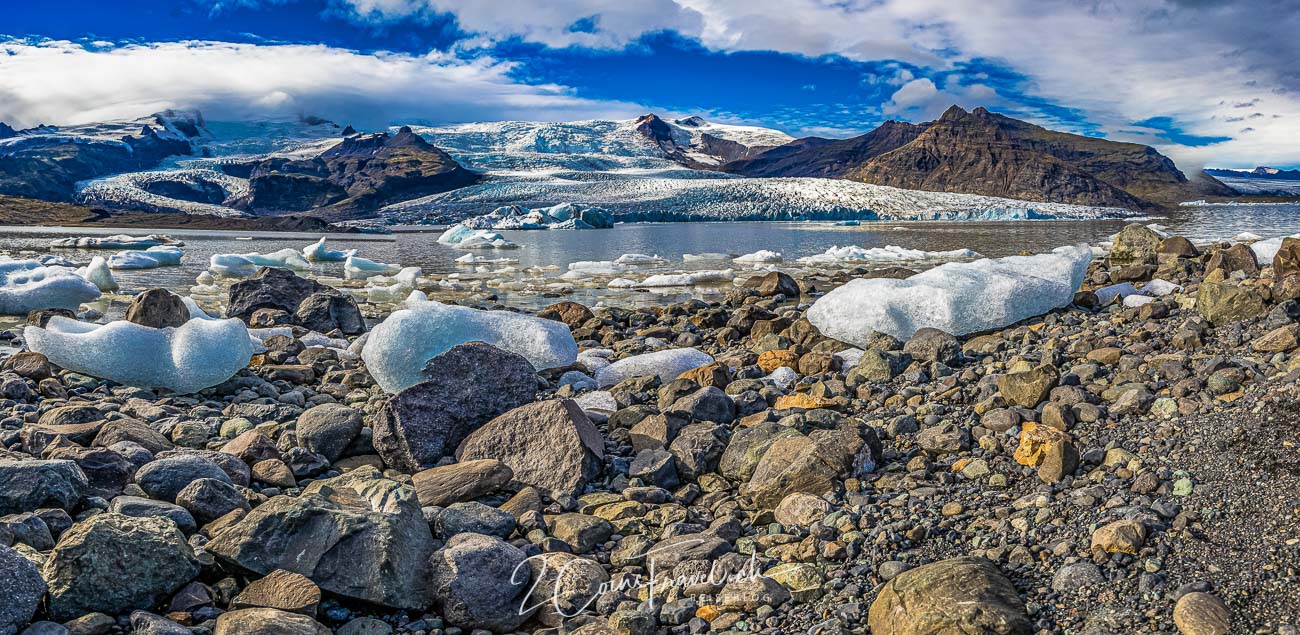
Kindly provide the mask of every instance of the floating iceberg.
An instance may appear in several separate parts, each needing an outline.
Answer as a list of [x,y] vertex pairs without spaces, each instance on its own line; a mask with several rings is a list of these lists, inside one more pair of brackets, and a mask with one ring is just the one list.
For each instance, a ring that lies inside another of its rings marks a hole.
[[76,268],[77,264],[74,262],[65,258],[51,254],[45,254],[37,257],[36,261],[45,266],[56,266],[72,268]]
[[330,250],[325,247],[326,237],[321,237],[319,241],[302,249],[302,254],[307,261],[316,262],[335,262],[344,261],[349,257],[355,254],[357,250]]
[[62,317],[53,317],[45,327],[27,326],[24,335],[31,350],[44,354],[52,363],[73,371],[107,379],[126,385],[145,388],[167,388],[179,393],[195,392],[223,382],[248,364],[253,348],[246,326],[239,319],[210,320],[192,319],[181,326],[157,329],[125,321],[117,321],[102,325],[86,323]]
[[739,256],[734,259],[737,263],[749,264],[747,263],[779,263],[783,261],[783,257],[781,253],[768,250],[760,250],[756,252]]
[[352,255],[345,259],[344,269],[345,277],[351,279],[358,279],[381,275],[390,275],[398,273],[401,269],[398,265],[383,263]]
[[506,311],[488,311],[410,298],[405,304],[407,308],[393,312],[370,332],[361,355],[370,373],[386,392],[395,393],[424,379],[422,370],[429,360],[454,346],[471,341],[482,341],[523,356],[538,370],[566,366],[577,359],[577,346],[567,326],[562,323]]
[[394,304],[402,302],[415,291],[421,271],[420,267],[406,267],[392,277],[382,276],[377,276],[370,278],[364,291],[367,301],[371,303],[383,303]]
[[598,207],[575,205],[568,202],[552,206],[530,209],[515,205],[498,207],[489,213],[462,221],[463,226],[474,229],[517,230],[559,229],[584,229],[609,228],[613,226],[612,216],[606,211]]
[[516,259],[506,257],[496,258],[491,258],[471,253],[467,253],[455,259],[456,263],[465,265],[488,264],[514,264],[520,262]]
[[456,249],[511,249],[518,248],[518,245],[510,241],[500,234],[494,232],[483,230],[473,232],[473,233],[453,245]]
[[167,236],[154,234],[142,237],[135,237],[123,234],[98,237],[76,237],[53,240],[50,246],[54,248],[108,249],[144,249],[157,246],[183,246],[184,242]]
[[231,277],[248,277],[253,275],[262,267],[301,270],[309,270],[311,265],[297,250],[286,248],[266,254],[255,253],[233,254],[217,254],[210,257],[209,269],[213,274]]
[[724,283],[735,279],[735,272],[731,269],[724,270],[709,270],[675,274],[661,274],[653,275],[640,282],[622,278],[615,279],[609,283],[609,288],[643,288],[689,286]]
[[633,270],[634,267],[611,261],[578,261],[569,264],[567,272],[560,277],[567,279],[580,279],[598,275],[613,275]]
[[699,254],[683,254],[683,261],[687,262],[710,261],[728,261],[733,259],[730,254],[714,252],[708,252]]
[[112,269],[145,269],[179,265],[183,254],[179,248],[172,246],[153,246],[141,251],[122,251],[110,257],[107,265]]
[[612,262],[621,265],[627,265],[636,266],[660,264],[667,260],[657,255],[638,254],[633,253],[629,254],[623,254]]
[[464,224],[457,224],[452,226],[441,234],[436,240],[439,244],[453,245],[476,233],[476,230]]
[[798,259],[800,263],[831,265],[845,263],[903,261],[945,260],[980,257],[978,253],[968,249],[962,249],[947,251],[928,251],[905,248],[893,245],[874,248],[865,248],[851,245],[843,247],[833,246],[822,253]]
[[93,284],[101,291],[116,291],[119,287],[105,259],[99,256],[94,256],[88,266],[76,269],[76,274],[84,278]]
[[658,351],[625,358],[614,362],[595,371],[595,378],[600,387],[611,386],[631,377],[655,375],[664,383],[674,380],[683,372],[711,363],[714,359],[708,354],[693,348],[683,348]]
[[82,303],[92,301],[100,297],[101,293],[97,286],[65,268],[44,266],[35,260],[0,260],[0,315],[22,315],[39,309],[56,308],[76,311]]
[[959,335],[1000,328],[1069,304],[1083,280],[1092,255],[1088,245],[1060,247],[1047,254],[944,264],[906,279],[857,279],[826,294],[809,309],[807,317],[824,335],[861,347],[869,346],[871,333],[880,331],[906,341],[920,328],[930,327]]

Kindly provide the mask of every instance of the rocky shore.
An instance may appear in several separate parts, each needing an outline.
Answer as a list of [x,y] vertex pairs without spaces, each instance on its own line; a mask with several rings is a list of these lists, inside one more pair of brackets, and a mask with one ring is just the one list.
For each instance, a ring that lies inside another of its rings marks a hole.
[[[462,337],[409,376],[390,369],[401,350],[366,346],[384,316],[323,285],[277,269],[231,286],[225,313],[255,328],[283,328],[232,378],[193,394],[134,388],[56,366],[15,331],[3,334],[19,351],[0,360],[0,635],[343,633],[348,635],[516,633],[874,633],[1070,633],[1297,634],[1300,613],[1300,240],[1287,239],[1263,267],[1247,244],[1202,247],[1131,224],[1091,266],[1071,305],[995,330],[957,336],[925,327],[904,341],[879,332],[860,348],[824,336],[806,316],[813,301],[853,278],[915,272],[850,270],[794,278],[776,271],[754,276],[718,302],[691,301],[649,309],[591,308],[563,301],[538,313],[545,326],[484,317],[485,343]],[[127,321],[151,329],[180,328],[196,317],[180,298],[160,289],[138,295],[127,309]],[[554,367],[555,348],[528,347],[538,329],[571,333],[578,361]],[[454,335],[411,322],[384,335],[387,340]],[[27,333],[54,332],[58,310],[29,314]]]

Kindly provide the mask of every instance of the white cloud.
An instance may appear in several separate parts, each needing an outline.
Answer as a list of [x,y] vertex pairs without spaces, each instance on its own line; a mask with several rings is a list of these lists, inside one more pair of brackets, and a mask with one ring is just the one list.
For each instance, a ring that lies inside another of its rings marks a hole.
[[42,123],[73,124],[139,116],[170,107],[199,107],[211,118],[234,118],[272,114],[312,114],[369,127],[412,119],[446,122],[504,119],[565,120],[609,116],[637,116],[645,107],[624,103],[581,99],[564,85],[519,85],[508,76],[511,64],[483,57],[467,61],[436,53],[421,56],[392,53],[369,54],[317,45],[257,45],[199,41],[87,48],[65,40],[39,43],[0,42],[0,120],[21,127]]

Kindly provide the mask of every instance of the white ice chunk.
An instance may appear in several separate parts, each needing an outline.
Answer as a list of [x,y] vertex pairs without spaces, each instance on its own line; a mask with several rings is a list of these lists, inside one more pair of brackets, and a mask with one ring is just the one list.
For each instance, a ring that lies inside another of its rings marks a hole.
[[1128,282],[1115,284],[1097,289],[1094,292],[1100,304],[1103,305],[1107,304],[1117,297],[1123,298],[1140,293],[1132,283]]
[[1281,236],[1259,241],[1250,245],[1251,250],[1255,255],[1258,266],[1271,266],[1274,258],[1281,247],[1282,243],[1285,238],[1300,238],[1300,234],[1294,234],[1289,236]]
[[401,269],[398,265],[383,263],[352,255],[345,259],[344,269],[345,277],[352,279],[361,278],[366,278],[378,275],[390,275],[398,273]]
[[47,267],[34,260],[0,260],[0,315],[21,315],[40,309],[55,308],[76,311],[81,304],[100,298],[101,292],[97,286],[65,268],[59,267]]
[[710,355],[693,348],[683,348],[665,350],[642,354],[622,359],[596,371],[595,378],[601,387],[611,386],[631,377],[650,375],[657,375],[662,382],[666,383],[675,379],[683,372],[711,363],[713,359]]
[[310,263],[296,251],[290,248],[287,248],[266,254],[255,253],[233,254],[216,254],[210,257],[209,270],[215,274],[230,277],[248,277],[253,275],[262,267],[267,267],[284,269],[305,270],[310,269]]
[[614,280],[609,283],[609,288],[646,288],[702,285],[728,282],[735,278],[735,272],[731,269],[725,270],[712,270],[698,271],[676,274],[661,274],[653,275],[640,282],[622,278]]
[[31,350],[42,353],[53,363],[64,368],[131,386],[147,388],[167,388],[180,393],[195,392],[223,382],[248,364],[253,348],[245,325],[238,319],[192,319],[181,326],[157,329],[125,321],[117,321],[104,325],[86,323],[62,317],[53,317],[45,328],[27,326],[24,335]]
[[176,266],[181,264],[182,252],[179,248],[172,246],[154,246],[141,251],[122,251],[110,257],[107,265],[112,269],[146,269],[167,266]]
[[156,246],[183,246],[185,242],[163,235],[153,234],[141,237],[120,234],[98,237],[75,237],[52,240],[51,247],[59,248],[106,249],[144,249]]
[[437,242],[441,244],[452,245],[459,243],[478,231],[464,224],[455,224],[445,231],[437,238]]
[[651,255],[635,253],[629,253],[622,255],[613,262],[617,264],[637,266],[642,265],[651,265],[666,262],[665,259],[657,255]]
[[452,245],[458,249],[509,249],[518,248],[518,245],[510,241],[500,234],[495,232],[484,230],[478,230]]
[[737,257],[733,260],[738,263],[779,263],[783,261],[783,257],[781,253],[768,250],[760,250],[749,254],[745,254]]
[[491,258],[472,253],[467,253],[455,259],[456,263],[464,265],[493,264],[514,264],[520,262],[516,259],[507,257],[495,258]]
[[539,370],[570,365],[577,359],[577,346],[567,326],[562,323],[506,311],[489,311],[433,302],[410,302],[406,308],[394,312],[372,330],[362,354],[368,370],[383,389],[391,394],[423,380],[422,369],[429,360],[455,346],[469,341],[482,341],[523,356]]
[[77,264],[74,262],[65,258],[51,254],[46,254],[37,257],[36,259],[41,265],[48,266],[56,266],[72,268],[76,268]]
[[809,309],[807,317],[824,335],[861,347],[868,346],[872,332],[883,332],[903,340],[909,339],[919,329],[929,327],[957,335],[1001,328],[1018,321],[1070,304],[1085,275],[1092,256],[1087,244],[1057,248],[1050,253],[1031,256],[1015,256],[961,263],[948,263],[902,280],[881,278],[854,280],[826,294]]
[[1122,302],[1123,306],[1131,308],[1140,306],[1151,302],[1155,300],[1155,298],[1149,296],[1138,294],[1125,295]]
[[394,304],[399,303],[406,299],[415,291],[422,270],[418,267],[406,267],[392,277],[378,276],[370,278],[364,291],[367,299],[370,303],[387,303]]
[[834,356],[841,359],[843,368],[848,369],[857,366],[865,352],[864,350],[856,348],[850,348],[834,353]]
[[76,269],[77,275],[81,276],[96,286],[101,291],[116,291],[119,287],[105,259],[99,256],[94,256],[88,266]]
[[316,262],[335,262],[344,261],[349,257],[355,254],[357,250],[330,250],[325,247],[326,237],[321,237],[319,241],[302,249],[303,256],[307,261]]
[[693,254],[683,254],[683,260],[687,262],[702,261],[722,261],[731,260],[732,256],[730,254],[714,252],[707,252],[709,253]]
[[1241,232],[1229,239],[1233,242],[1254,242],[1262,239],[1262,236],[1251,232]]
[[807,264],[830,264],[868,262],[947,260],[980,257],[978,253],[968,249],[963,249],[944,251],[928,251],[913,249],[892,245],[881,247],[865,248],[851,245],[842,247],[832,246],[823,253],[800,258],[799,262]]
[[1162,279],[1156,278],[1147,283],[1142,289],[1142,293],[1146,295],[1163,296],[1182,290],[1183,286]]

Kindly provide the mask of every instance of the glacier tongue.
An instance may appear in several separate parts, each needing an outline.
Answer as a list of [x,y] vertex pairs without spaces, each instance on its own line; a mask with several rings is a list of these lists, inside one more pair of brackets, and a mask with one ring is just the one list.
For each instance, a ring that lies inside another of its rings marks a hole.
[[905,279],[858,279],[827,293],[809,309],[807,317],[824,335],[858,346],[868,346],[872,332],[883,332],[906,341],[921,328],[936,328],[955,335],[961,335],[1000,328],[1069,304],[1083,281],[1092,254],[1086,244],[1058,248],[1047,254],[1019,256],[945,264]]

